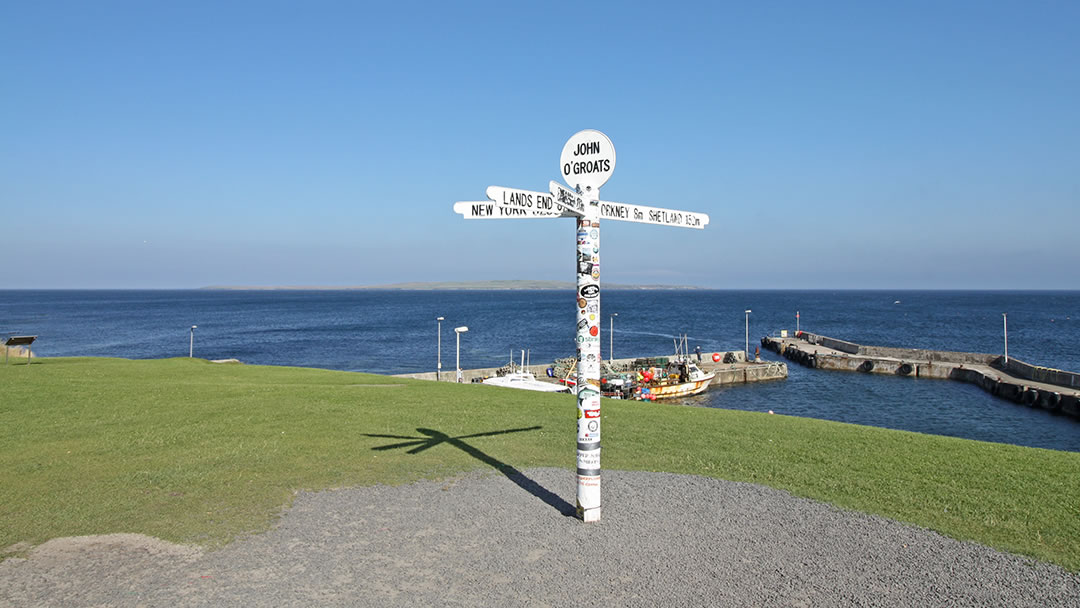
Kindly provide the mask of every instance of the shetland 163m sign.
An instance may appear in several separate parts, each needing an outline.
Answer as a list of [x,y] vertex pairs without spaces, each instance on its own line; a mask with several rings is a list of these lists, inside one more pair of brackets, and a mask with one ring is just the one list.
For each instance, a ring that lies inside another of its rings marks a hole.
[[674,210],[658,208],[641,205],[631,205],[622,203],[606,201],[599,201],[600,219],[611,219],[624,221],[655,224],[702,229],[708,224],[709,218],[704,214]]

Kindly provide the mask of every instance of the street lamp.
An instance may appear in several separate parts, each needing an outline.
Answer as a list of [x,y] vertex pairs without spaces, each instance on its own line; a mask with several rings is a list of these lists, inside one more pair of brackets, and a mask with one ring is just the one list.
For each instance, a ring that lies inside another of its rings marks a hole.
[[460,337],[462,333],[466,333],[468,329],[467,325],[455,328],[455,332],[457,337],[457,346],[456,367],[457,369],[456,380],[459,384],[463,382],[463,376],[460,364]]
[[746,360],[749,361],[748,340],[748,320],[749,314],[751,314],[753,310],[747,309],[745,312],[745,348]]
[[441,322],[445,318],[440,316],[436,319],[438,326],[437,351],[437,381],[439,381],[441,372]]
[[619,315],[617,313],[612,313],[609,318],[610,321],[609,326],[609,363],[613,363],[613,318]]
[[1008,349],[1007,326],[1007,313],[1002,313],[1003,317],[1004,343],[1004,363],[1007,367],[1008,361]]
[[189,358],[193,358],[193,337],[194,331],[197,327],[197,325],[192,325],[190,329],[189,352]]

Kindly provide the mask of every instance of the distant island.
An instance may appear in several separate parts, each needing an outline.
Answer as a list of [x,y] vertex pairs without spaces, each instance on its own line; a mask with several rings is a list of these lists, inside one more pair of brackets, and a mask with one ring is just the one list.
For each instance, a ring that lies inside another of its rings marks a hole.
[[[575,290],[577,284],[566,281],[495,280],[487,281],[437,282],[412,282],[365,286],[208,286],[201,289],[210,290],[317,290],[323,291],[346,290]],[[607,283],[603,285],[603,289],[642,290],[696,290],[704,288],[689,286],[655,285],[627,285]]]

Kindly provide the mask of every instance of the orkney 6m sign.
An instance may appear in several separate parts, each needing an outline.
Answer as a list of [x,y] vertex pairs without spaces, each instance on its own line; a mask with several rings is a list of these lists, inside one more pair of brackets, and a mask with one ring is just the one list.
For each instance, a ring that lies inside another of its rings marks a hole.
[[600,219],[611,219],[615,220],[702,229],[709,223],[709,217],[705,214],[681,211],[647,206],[605,201],[598,201]]

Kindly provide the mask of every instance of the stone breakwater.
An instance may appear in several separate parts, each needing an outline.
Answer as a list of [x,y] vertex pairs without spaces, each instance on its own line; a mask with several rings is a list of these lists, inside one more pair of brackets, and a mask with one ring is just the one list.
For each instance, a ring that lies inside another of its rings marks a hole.
[[1001,355],[861,345],[801,331],[797,337],[766,337],[761,340],[762,346],[804,366],[819,369],[905,376],[921,378],[952,379],[977,385],[993,395],[1025,405],[1080,418],[1080,374],[1032,365],[1012,358],[1007,361]]
[[[721,362],[712,362],[712,352],[702,354],[702,360],[698,363],[696,355],[691,354],[691,359],[698,364],[703,371],[716,373],[711,386],[769,381],[786,379],[788,375],[787,365],[782,362],[755,362],[747,360],[744,352],[740,351],[719,352]],[[463,381],[469,383],[476,379],[497,376],[502,368],[462,369]],[[547,377],[547,370],[553,366],[549,364],[525,366],[525,370],[533,373],[538,380],[555,380]],[[456,378],[456,370],[452,367],[444,367],[438,379],[444,382],[454,382]],[[401,374],[397,376],[426,380],[436,380],[436,372]],[[641,358],[614,359],[611,363],[617,369],[626,368]],[[724,363],[725,358],[732,363]],[[650,357],[656,360],[663,357]]]

